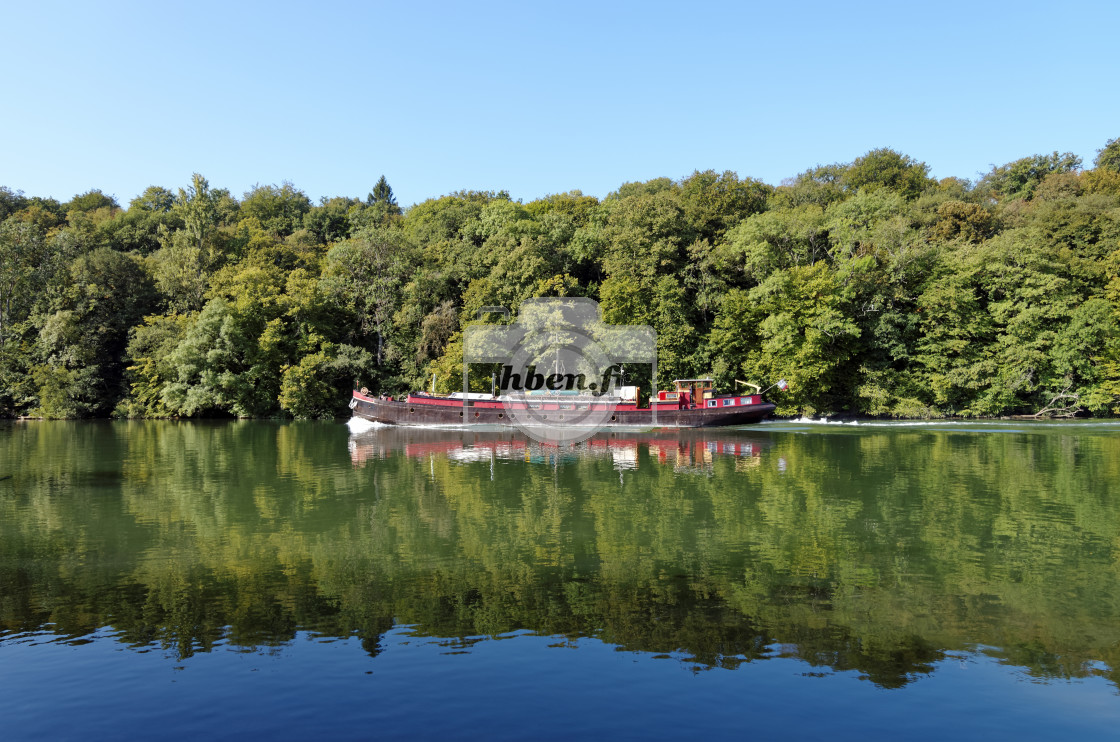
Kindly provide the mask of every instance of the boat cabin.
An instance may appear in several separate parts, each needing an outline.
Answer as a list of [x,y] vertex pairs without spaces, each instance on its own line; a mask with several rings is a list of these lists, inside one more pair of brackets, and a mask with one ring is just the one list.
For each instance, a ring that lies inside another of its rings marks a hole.
[[672,390],[658,391],[656,399],[651,401],[661,409],[670,408],[681,409],[734,407],[748,405],[761,404],[761,395],[738,395],[716,394],[714,390],[714,380],[709,378],[703,379],[684,379],[674,380]]

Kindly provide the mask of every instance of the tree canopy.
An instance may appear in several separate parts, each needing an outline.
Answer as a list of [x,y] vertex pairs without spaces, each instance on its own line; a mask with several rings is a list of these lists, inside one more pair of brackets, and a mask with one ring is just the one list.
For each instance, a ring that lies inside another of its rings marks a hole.
[[[1072,153],[1033,154],[994,168],[978,182],[931,178],[927,164],[890,148],[874,149],[850,162],[812,167],[776,187],[727,171],[626,183],[602,200],[574,191],[522,203],[503,191],[459,191],[401,208],[384,174],[365,197],[337,196],[314,203],[292,183],[256,186],[239,199],[195,173],[182,188],[149,187],[125,208],[95,188],[64,203],[0,187],[0,414],[60,417],[233,415],[319,417],[343,413],[352,384],[393,394],[431,385],[448,392],[458,385],[463,330],[482,306],[517,307],[538,296],[584,296],[599,300],[608,322],[651,324],[658,333],[660,379],[715,374],[724,389],[740,378],[767,386],[783,377],[791,388],[771,391],[781,413],[904,416],[1120,413],[1120,140],[1111,139],[1087,171]],[[626,371],[641,386],[641,369]]]

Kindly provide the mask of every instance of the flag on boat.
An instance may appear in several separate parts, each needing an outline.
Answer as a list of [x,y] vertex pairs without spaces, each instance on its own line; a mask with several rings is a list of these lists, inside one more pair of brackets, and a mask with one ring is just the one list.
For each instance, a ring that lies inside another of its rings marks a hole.
[[782,391],[786,391],[788,388],[788,384],[786,380],[782,379],[776,383],[777,388]]

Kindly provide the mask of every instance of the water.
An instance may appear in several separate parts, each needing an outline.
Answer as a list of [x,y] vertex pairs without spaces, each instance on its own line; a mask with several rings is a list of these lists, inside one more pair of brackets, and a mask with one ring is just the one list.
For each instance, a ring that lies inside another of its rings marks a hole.
[[792,737],[977,739],[991,736],[1113,738],[1120,715],[1120,423],[1023,423],[838,424],[797,421],[718,431],[615,431],[570,449],[542,445],[507,430],[454,431],[250,422],[8,423],[0,425],[0,735],[4,738],[239,737],[248,732],[277,738],[624,739]]

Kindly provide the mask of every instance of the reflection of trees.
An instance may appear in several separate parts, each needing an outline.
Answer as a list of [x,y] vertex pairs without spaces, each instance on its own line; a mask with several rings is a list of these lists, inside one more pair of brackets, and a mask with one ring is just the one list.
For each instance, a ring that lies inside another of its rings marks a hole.
[[[302,629],[332,636],[361,635],[367,651],[376,652],[380,635],[398,622],[435,636],[489,635],[524,629],[551,635],[592,636],[631,650],[683,653],[701,666],[729,666],[778,654],[841,670],[855,669],[888,688],[928,671],[946,652],[982,644],[1040,677],[1083,677],[1093,659],[1120,668],[1116,550],[1120,545],[1120,506],[1108,496],[1109,482],[1120,481],[1120,442],[1103,436],[874,432],[771,436],[757,466],[741,467],[736,456],[697,457],[697,441],[639,443],[621,478],[610,457],[592,447],[536,465],[502,458],[460,463],[436,446],[406,449],[415,434],[384,430],[378,455],[353,466],[343,426],[308,424],[143,422],[138,424],[22,424],[0,433],[0,455],[19,466],[0,494],[0,626],[6,631],[42,629],[77,637],[109,624],[130,645],[162,644],[183,656],[226,642],[254,647],[289,641]],[[681,468],[666,446],[704,467]]]

